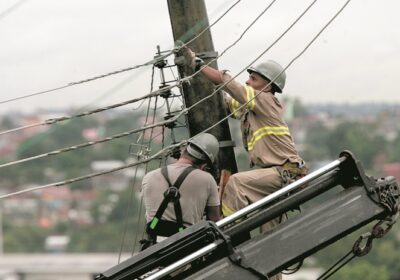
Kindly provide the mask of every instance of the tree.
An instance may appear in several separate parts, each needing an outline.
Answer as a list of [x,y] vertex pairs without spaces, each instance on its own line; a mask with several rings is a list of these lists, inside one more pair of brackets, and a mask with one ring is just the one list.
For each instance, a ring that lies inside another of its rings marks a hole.
[[359,279],[366,280],[389,280],[390,276],[388,271],[386,267],[382,266],[375,266],[365,261],[359,261],[358,259],[354,259],[352,264],[350,264],[344,267],[331,277],[332,280],[355,280]]
[[320,121],[308,127],[306,140],[305,143],[305,150],[303,154],[304,158],[308,161],[318,161],[326,159],[330,159],[331,157],[330,151],[326,144],[330,136],[331,131],[324,126]]
[[400,162],[400,131],[398,131],[397,136],[390,144],[388,149],[387,152],[388,156],[388,160],[391,162]]

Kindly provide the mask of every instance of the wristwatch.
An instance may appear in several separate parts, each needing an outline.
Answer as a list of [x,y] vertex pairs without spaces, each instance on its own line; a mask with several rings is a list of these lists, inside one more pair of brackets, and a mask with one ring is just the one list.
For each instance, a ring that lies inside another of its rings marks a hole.
[[195,70],[196,72],[200,70],[201,66],[203,66],[205,64],[204,60],[198,57],[195,57]]

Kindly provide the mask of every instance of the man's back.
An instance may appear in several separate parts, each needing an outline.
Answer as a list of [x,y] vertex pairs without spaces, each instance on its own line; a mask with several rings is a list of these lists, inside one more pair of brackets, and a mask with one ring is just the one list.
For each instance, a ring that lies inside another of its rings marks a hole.
[[[211,175],[199,169],[194,169],[182,183],[179,190],[181,196],[180,199],[184,224],[186,226],[196,223],[202,219],[206,206],[219,206],[219,200],[217,186],[215,181]],[[157,169],[145,175],[142,182],[142,191],[146,212],[146,219],[148,223],[154,216],[161,203],[164,198],[164,193],[168,187],[168,183],[161,173],[161,169]],[[190,164],[176,163],[168,165],[168,178],[172,186],[179,176]],[[172,203],[170,203],[164,213],[162,218],[169,221],[176,221],[176,218]]]

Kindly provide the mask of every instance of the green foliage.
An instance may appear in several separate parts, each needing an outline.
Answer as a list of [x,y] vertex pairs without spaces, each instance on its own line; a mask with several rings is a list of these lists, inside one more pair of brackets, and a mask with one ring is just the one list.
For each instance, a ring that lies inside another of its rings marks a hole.
[[123,251],[131,252],[134,239],[139,240],[144,228],[144,224],[138,224],[139,219],[139,215],[143,216],[144,212],[140,210],[141,202],[137,200],[129,188],[118,194],[110,192],[101,192],[93,204],[92,209],[92,214],[95,222],[94,225],[72,225],[67,233],[71,236],[71,240],[68,251],[73,252],[119,252],[122,241],[124,238]]
[[[70,233],[71,241],[68,247],[68,252],[119,252],[121,242],[123,233],[124,232],[121,223],[110,223],[98,225],[90,225],[82,227],[76,228],[75,231]],[[132,240],[132,233],[128,233],[127,239]],[[129,249],[125,248],[125,251],[129,251]]]
[[386,267],[382,266],[375,266],[365,261],[358,261],[358,259],[354,259],[352,263],[344,267],[331,277],[332,280],[353,280],[357,279],[368,280],[390,280],[389,272]]
[[351,150],[355,155],[363,164],[367,169],[373,167],[374,159],[378,154],[384,152],[388,143],[384,137],[376,133],[377,128],[377,124],[366,124],[354,122],[343,122],[332,128],[325,127],[320,123],[315,124],[310,127],[305,143],[306,143],[306,148],[304,156],[308,161],[316,160],[337,158],[340,152],[344,150]]
[[[18,184],[32,183],[45,184],[51,181],[58,181],[76,177],[91,173],[90,165],[92,161],[99,160],[125,160],[129,155],[129,146],[133,141],[131,136],[127,136],[110,141],[92,146],[85,147],[55,155],[48,156],[23,163],[24,168],[22,173],[20,169],[18,174],[13,174],[14,180],[18,180]],[[131,114],[119,117],[106,122],[99,119],[88,117],[77,119],[55,125],[45,132],[36,135],[24,141],[19,147],[17,153],[17,158],[22,159],[36,156],[69,147],[90,142],[82,136],[84,129],[93,129],[97,131],[99,139],[124,132],[136,126],[135,119]],[[89,183],[74,183],[74,187],[83,187]]]
[[381,136],[373,132],[376,131],[375,125],[350,122],[345,122],[338,125],[335,129],[330,132],[330,136],[326,142],[330,152],[330,155],[337,155],[339,151],[347,149],[352,151],[367,168],[372,168],[374,156],[384,149],[386,145],[386,140]]
[[388,158],[389,161],[392,162],[400,162],[400,131],[397,136],[389,146],[387,150]]
[[4,252],[8,253],[27,252],[43,252],[45,239],[49,233],[49,229],[44,229],[38,226],[29,226],[29,228],[20,226],[11,225],[10,223],[6,222],[4,226],[3,232],[3,236]]
[[321,143],[327,143],[330,136],[329,133],[331,132],[321,123],[317,123],[310,126],[307,134],[307,138],[305,142],[306,148],[302,156],[308,161],[312,161],[331,158],[330,151],[327,145]]
[[[354,258],[351,262],[339,271],[332,279],[364,279],[392,279],[398,279],[398,273],[400,270],[400,256],[397,249],[400,248],[400,224],[395,224],[389,233],[382,238],[373,240],[373,244],[372,249],[366,256]],[[318,265],[326,269],[333,265],[337,261],[350,251],[354,243],[361,234],[371,231],[374,223],[365,226],[361,229],[345,237],[339,241],[322,250],[314,255]]]

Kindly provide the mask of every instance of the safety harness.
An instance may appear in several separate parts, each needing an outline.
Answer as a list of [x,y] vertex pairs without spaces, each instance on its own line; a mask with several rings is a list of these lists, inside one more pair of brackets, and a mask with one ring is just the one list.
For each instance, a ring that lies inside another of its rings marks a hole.
[[[161,169],[161,173],[164,177],[168,184],[168,189],[164,193],[164,198],[159,207],[155,215],[149,223],[147,223],[146,232],[149,238],[140,241],[142,245],[142,250],[156,243],[157,237],[158,236],[168,237],[178,232],[182,231],[185,227],[183,224],[182,210],[180,202],[180,194],[179,189],[182,183],[189,174],[191,172],[195,169],[192,165],[183,170],[177,179],[174,184],[171,184],[168,176],[168,170],[166,166]],[[162,217],[166,209],[171,202],[173,202],[175,215],[176,217],[176,222],[172,221],[163,220]]]

